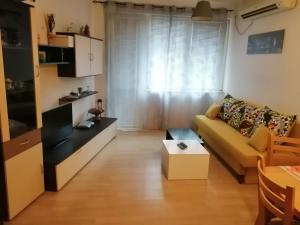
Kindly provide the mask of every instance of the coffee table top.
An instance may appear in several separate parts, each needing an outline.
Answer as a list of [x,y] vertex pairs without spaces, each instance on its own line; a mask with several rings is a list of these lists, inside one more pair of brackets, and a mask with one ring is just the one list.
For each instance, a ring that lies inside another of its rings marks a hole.
[[170,140],[196,140],[200,142],[200,143],[204,143],[203,142],[199,137],[192,129],[188,128],[171,128],[167,129],[167,139]]
[[[196,140],[163,140],[164,145],[170,156],[171,155],[209,155],[209,152]],[[179,143],[181,142],[185,143],[188,147],[186,149],[182,150],[176,145]]]

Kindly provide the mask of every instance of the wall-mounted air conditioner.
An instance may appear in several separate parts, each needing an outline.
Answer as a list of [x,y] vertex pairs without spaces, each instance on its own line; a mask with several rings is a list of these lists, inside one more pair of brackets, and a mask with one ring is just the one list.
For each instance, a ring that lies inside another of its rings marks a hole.
[[244,9],[240,10],[238,14],[242,19],[254,19],[262,17],[287,10],[292,9],[296,6],[297,0],[264,0],[260,2]]

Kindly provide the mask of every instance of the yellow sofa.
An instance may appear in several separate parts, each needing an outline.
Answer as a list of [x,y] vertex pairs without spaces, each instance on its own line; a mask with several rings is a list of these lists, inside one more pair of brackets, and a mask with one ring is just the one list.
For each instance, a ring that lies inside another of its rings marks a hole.
[[[238,131],[230,126],[225,122],[217,118],[215,119],[210,119],[203,115],[197,115],[195,119],[198,133],[209,147],[224,161],[225,161],[226,165],[230,167],[238,177],[239,182],[244,183],[257,183],[257,172],[256,167],[257,157],[260,153],[248,144],[249,138],[244,136]],[[294,126],[290,137],[300,137],[300,123],[299,118]]]

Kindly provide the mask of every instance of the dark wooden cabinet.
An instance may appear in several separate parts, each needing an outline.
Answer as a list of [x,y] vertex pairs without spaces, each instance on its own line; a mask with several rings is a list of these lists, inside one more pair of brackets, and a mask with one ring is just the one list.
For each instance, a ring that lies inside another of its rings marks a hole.
[[[2,63],[2,81],[4,78],[4,84],[2,83],[5,92],[1,96],[2,103],[1,110],[1,114],[2,124],[5,124],[2,130],[2,137],[4,142],[22,135],[31,130],[37,129],[39,125],[37,119],[37,115],[38,111],[36,103],[36,91],[35,86],[38,63],[35,67],[33,52],[33,42],[31,30],[31,26],[30,7],[25,4],[7,0],[4,0],[4,4],[1,4],[0,9],[0,27],[1,31]],[[8,132],[5,130],[8,126]]]
[[40,84],[38,54],[37,37],[34,24],[34,8],[20,1],[5,0],[1,0],[0,9],[0,97],[0,119],[1,151],[1,165],[3,169],[2,173],[3,177],[0,183],[5,191],[5,202],[1,200],[1,206],[5,209],[6,219],[11,219],[15,216],[44,191],[42,150],[40,129],[42,125],[40,101]]
[[47,65],[51,64],[60,65],[69,65],[74,63],[74,59],[75,57],[74,48],[72,47],[52,46],[53,45],[39,45],[39,52],[45,54],[45,58],[43,62],[40,58],[40,65]]

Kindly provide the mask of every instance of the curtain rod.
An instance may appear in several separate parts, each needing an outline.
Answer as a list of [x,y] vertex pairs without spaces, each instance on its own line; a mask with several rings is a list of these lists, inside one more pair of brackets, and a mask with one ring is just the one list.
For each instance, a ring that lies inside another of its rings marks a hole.
[[[167,5],[161,5],[147,4],[139,3],[125,2],[113,1],[97,0],[93,0],[93,3],[98,3],[102,4],[113,3],[123,5],[125,5],[129,3],[135,5],[133,6],[138,6],[142,7],[140,6],[150,5],[155,8],[162,8],[167,7],[165,6]],[[226,12],[231,12],[235,10],[229,10],[225,8],[214,8],[211,10],[215,11],[222,10],[226,9],[228,11]],[[179,7],[172,5],[174,6],[167,6],[168,7],[174,7],[178,9],[193,8],[191,7]]]

